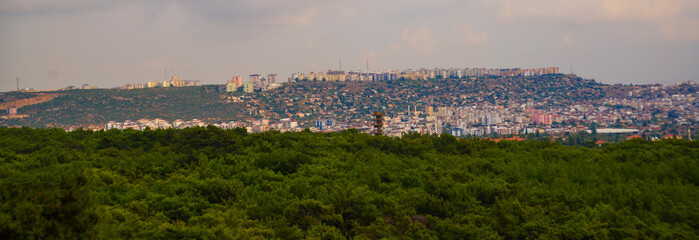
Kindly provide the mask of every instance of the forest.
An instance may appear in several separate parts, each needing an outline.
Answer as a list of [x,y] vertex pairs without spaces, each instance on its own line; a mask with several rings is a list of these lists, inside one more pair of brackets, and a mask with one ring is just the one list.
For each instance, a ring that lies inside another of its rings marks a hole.
[[677,139],[650,142],[640,139],[600,146],[565,146],[551,141],[490,141],[486,139],[461,139],[448,135],[407,134],[400,138],[367,135],[354,130],[331,133],[313,133],[309,131],[286,133],[275,131],[251,134],[242,129],[224,130],[211,126],[198,128],[155,130],[64,131],[60,129],[0,128],[0,239],[580,239],[699,239],[699,187],[699,142]]

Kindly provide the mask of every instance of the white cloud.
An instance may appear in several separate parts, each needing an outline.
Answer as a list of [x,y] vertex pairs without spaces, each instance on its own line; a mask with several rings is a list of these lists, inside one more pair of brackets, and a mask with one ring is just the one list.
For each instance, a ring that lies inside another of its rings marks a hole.
[[112,1],[86,0],[65,0],[61,1],[49,0],[4,0],[0,2],[0,12],[24,13],[31,12],[51,12],[74,11],[80,11],[100,7],[108,4]]
[[389,47],[387,51],[390,52],[398,52],[400,51],[402,47],[400,43],[395,43],[393,44]]
[[345,8],[341,8],[340,13],[341,16],[346,17],[354,17],[358,14],[357,13],[354,9]]
[[436,40],[434,36],[433,36],[430,28],[423,26],[415,30],[408,28],[404,28],[402,35],[402,40],[411,50],[421,52],[427,53],[431,53],[435,50]]
[[498,6],[498,13],[502,20],[515,20],[519,18],[534,17],[552,20],[574,21],[578,23],[602,22],[615,21],[629,21],[646,22],[678,17],[691,11],[699,6],[699,2],[690,0],[586,0],[586,1],[574,0],[494,0]]
[[695,19],[692,19],[681,22],[673,21],[669,22],[665,22],[659,25],[659,29],[660,33],[665,40],[687,41],[692,42],[699,41],[699,18]]
[[290,25],[298,27],[303,27],[308,26],[311,22],[318,14],[320,8],[317,6],[313,6],[295,14],[290,15],[286,15],[276,18],[272,19],[271,23],[277,25]]
[[636,21],[641,22],[654,21],[678,17],[683,13],[682,8],[686,1],[681,0],[605,0],[601,5],[601,11],[603,19],[614,21],[618,20],[625,21]]
[[572,40],[570,36],[571,35],[565,35],[561,38],[561,42],[565,45],[570,45],[572,44]]
[[490,35],[486,32],[480,32],[470,25],[465,23],[454,23],[454,31],[456,35],[455,38],[457,43],[469,45],[479,45],[488,44],[490,41]]
[[[667,39],[692,39],[695,31],[689,29],[693,21],[699,20],[699,1],[693,0],[588,0],[584,1],[576,0],[492,0],[497,6],[497,13],[501,21],[514,24],[521,24],[520,20],[529,19],[540,20],[545,24],[591,26],[622,24],[637,28],[636,32],[645,33],[649,28],[663,35]],[[667,37],[673,34],[672,38]]]

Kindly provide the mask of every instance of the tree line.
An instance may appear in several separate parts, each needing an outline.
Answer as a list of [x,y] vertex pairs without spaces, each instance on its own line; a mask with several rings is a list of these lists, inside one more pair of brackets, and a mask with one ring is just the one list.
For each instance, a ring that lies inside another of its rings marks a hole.
[[367,135],[354,130],[331,133],[294,132],[284,133],[273,131],[251,134],[242,129],[224,130],[212,126],[204,128],[153,130],[65,131],[57,129],[0,128],[0,239],[307,239],[533,239],[544,238],[567,239],[697,239],[699,214],[696,202],[699,197],[699,142],[673,139],[654,142],[635,140],[598,147],[566,146],[550,141],[491,141],[480,139],[459,139],[446,134],[436,136],[408,134],[400,138]]

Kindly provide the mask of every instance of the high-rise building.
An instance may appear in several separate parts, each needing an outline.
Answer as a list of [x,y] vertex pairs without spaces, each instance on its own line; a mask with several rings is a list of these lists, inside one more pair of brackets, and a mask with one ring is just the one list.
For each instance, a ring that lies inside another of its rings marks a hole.
[[333,119],[320,119],[315,121],[315,127],[319,129],[320,130],[325,130],[333,128],[335,125],[335,120]]
[[226,92],[233,92],[237,91],[237,88],[235,83],[234,80],[228,80],[226,84]]
[[536,124],[540,124],[549,125],[552,123],[552,118],[550,114],[544,114],[537,112],[536,112],[531,115],[531,122]]
[[326,80],[329,81],[346,81],[346,76],[344,71],[338,71],[328,70],[326,74]]
[[8,115],[13,116],[17,115],[17,108],[15,107],[9,107],[8,110]]
[[236,88],[241,87],[243,82],[242,81],[242,77],[240,76],[233,76],[233,79],[232,79],[236,87]]
[[246,93],[251,93],[254,91],[253,84],[251,82],[247,82],[243,84],[243,91]]
[[274,84],[277,83],[278,79],[278,78],[277,74],[271,73],[273,74],[268,74],[267,76],[267,80],[268,80],[270,84]]
[[251,74],[253,75],[249,75],[249,82],[252,84],[253,88],[259,88],[261,87],[260,82],[261,75],[257,74]]
[[226,92],[233,92],[237,91],[238,88],[242,86],[242,78],[239,76],[233,76],[231,80],[227,81],[226,88]]
[[304,74],[302,73],[293,73],[290,79],[289,78],[289,82],[300,81],[305,79],[306,78]]

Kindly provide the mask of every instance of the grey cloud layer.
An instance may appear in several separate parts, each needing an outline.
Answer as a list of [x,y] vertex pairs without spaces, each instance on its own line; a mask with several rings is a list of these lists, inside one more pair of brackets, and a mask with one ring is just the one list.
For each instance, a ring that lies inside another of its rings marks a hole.
[[[565,69],[572,63],[578,74],[610,83],[670,83],[699,78],[696,64],[699,60],[699,0],[562,0],[496,0],[450,1],[395,0],[321,1],[317,0],[163,1],[8,0],[0,4],[0,91],[14,89],[14,78],[20,76],[24,87],[55,88],[85,83],[105,87],[162,79],[164,68],[173,69],[186,79],[198,79],[205,83],[222,83],[233,75],[276,72],[283,78],[296,71],[316,71],[336,68],[341,57],[345,68],[363,69],[366,58],[370,58],[373,69],[432,67],[528,67],[557,66]],[[60,73],[56,79],[47,75],[52,70]]]

